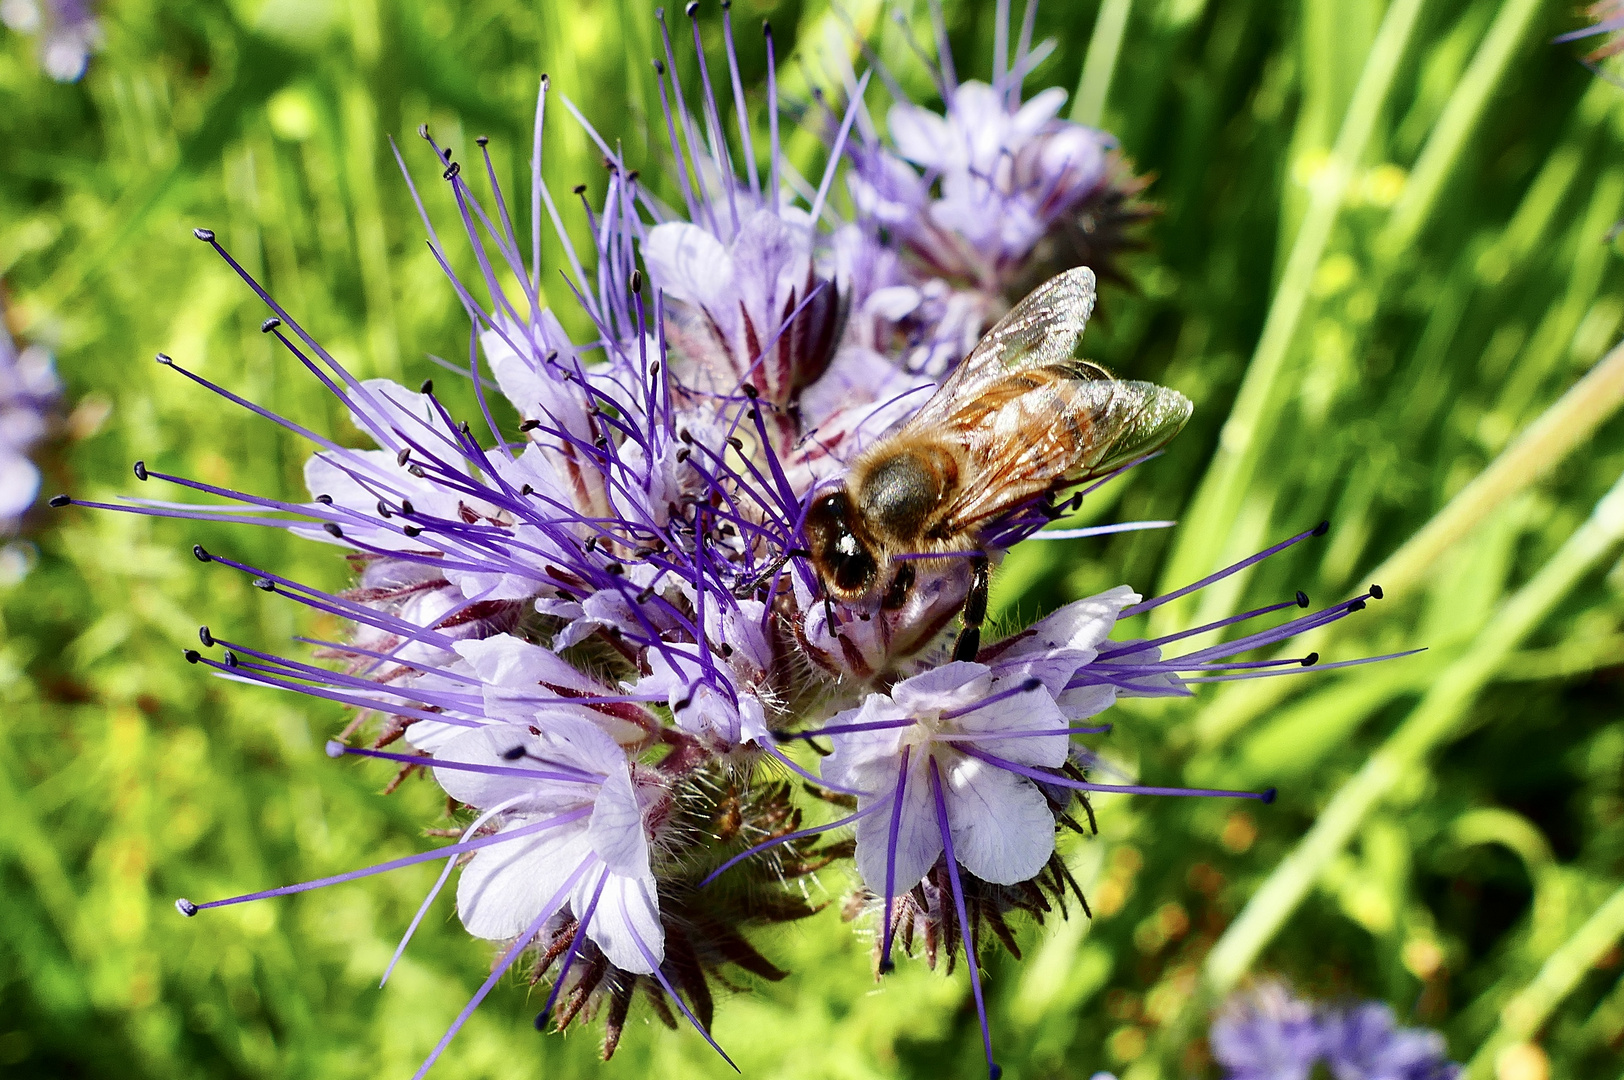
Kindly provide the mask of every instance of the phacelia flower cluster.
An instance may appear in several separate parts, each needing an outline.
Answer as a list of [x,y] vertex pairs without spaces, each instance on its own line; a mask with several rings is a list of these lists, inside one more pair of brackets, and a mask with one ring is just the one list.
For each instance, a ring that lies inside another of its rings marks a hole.
[[[693,24],[700,92],[679,85],[671,33],[656,63],[678,204],[664,202],[595,130],[609,170],[602,201],[579,200],[594,246],[576,250],[542,167],[547,80],[537,102],[526,230],[479,141],[469,164],[421,130],[455,203],[468,257],[449,248],[424,214],[430,247],[472,321],[466,361],[438,378],[465,380],[473,415],[457,417],[431,379],[414,388],[353,376],[237,262],[209,229],[196,231],[268,306],[263,331],[340,402],[374,446],[356,450],[234,394],[166,355],[160,364],[313,443],[304,502],[232,491],[136,462],[134,475],[234,505],[237,519],[326,542],[355,569],[352,588],[332,594],[222,552],[193,549],[198,558],[349,627],[312,656],[284,656],[203,629],[186,658],[227,678],[293,690],[355,710],[329,754],[376,759],[440,786],[456,811],[455,840],[423,853],[320,880],[178,907],[183,914],[332,885],[414,863],[443,861],[443,874],[404,934],[397,958],[454,873],[460,922],[499,951],[489,977],[421,1067],[426,1072],[481,1000],[515,967],[549,986],[537,1027],[601,1018],[610,1055],[635,1004],[710,1039],[715,987],[740,973],[780,980],[766,928],[813,914],[811,874],[854,859],[848,915],[873,928],[876,971],[890,971],[896,951],[965,960],[995,1078],[977,959],[987,932],[1010,944],[1009,918],[1088,906],[1055,843],[1058,830],[1090,831],[1092,793],[1272,798],[1273,792],[1195,791],[1120,782],[1082,738],[1104,736],[1119,696],[1189,695],[1200,682],[1301,672],[1319,658],[1240,659],[1359,610],[1379,589],[1314,612],[1304,595],[1154,641],[1117,637],[1118,624],[1323,532],[1316,527],[1172,595],[1146,601],[1126,585],[1067,606],[1026,629],[983,643],[988,577],[1006,549],[1036,534],[1066,538],[1133,527],[1047,530],[1102,482],[1150,456],[1182,426],[1190,404],[1172,390],[1114,379],[1074,354],[1095,296],[1092,270],[1073,266],[1014,306],[983,339],[979,308],[965,349],[919,363],[918,343],[942,334],[944,314],[923,300],[904,314],[898,287],[926,296],[1010,289],[1105,181],[1102,137],[1056,120],[1054,92],[1021,106],[1018,87],[1036,60],[1028,24],[991,88],[948,82],[953,118],[897,147],[942,236],[990,226],[996,258],[984,265],[928,258],[924,240],[875,223],[873,202],[842,219],[831,199],[844,181],[859,193],[877,146],[851,143],[864,109],[862,80],[838,117],[826,168],[803,179],[780,151],[777,87],[767,79],[765,145],[757,146],[724,4],[724,59],[712,63]],[[545,219],[565,249],[564,285],[592,328],[575,340],[549,307],[539,255]],[[220,509],[191,502],[129,500],[99,508],[219,521]],[[876,311],[907,319],[915,340],[871,333]],[[1188,637],[1244,623],[1242,636],[1181,652]],[[930,140],[963,146],[907,166]],[[917,132],[929,122],[897,105]]]
[[1443,1036],[1428,1029],[1399,1027],[1391,1008],[1377,1001],[1332,1005],[1298,999],[1278,983],[1268,983],[1232,998],[1212,1025],[1209,1037],[1213,1055],[1224,1069],[1225,1080],[1308,1080],[1321,1066],[1335,1080],[1456,1080],[1462,1068],[1450,1061]]

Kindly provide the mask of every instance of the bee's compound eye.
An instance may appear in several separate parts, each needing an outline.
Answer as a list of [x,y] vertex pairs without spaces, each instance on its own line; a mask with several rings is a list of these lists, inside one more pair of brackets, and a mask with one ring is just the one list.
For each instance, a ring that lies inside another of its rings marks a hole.
[[828,585],[847,598],[854,597],[867,591],[878,574],[878,562],[854,526],[852,502],[844,491],[835,491],[817,501],[809,511],[805,528],[816,566]]
[[854,594],[864,592],[872,583],[878,571],[877,562],[851,534],[845,534],[837,543],[837,555],[831,562],[834,585],[843,592]]

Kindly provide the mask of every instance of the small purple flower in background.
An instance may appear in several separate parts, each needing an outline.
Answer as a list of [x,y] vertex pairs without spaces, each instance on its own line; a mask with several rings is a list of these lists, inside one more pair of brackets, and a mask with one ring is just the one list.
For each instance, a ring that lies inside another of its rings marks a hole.
[[1592,67],[1624,51],[1624,0],[1600,0],[1587,6],[1584,10],[1586,17],[1592,21],[1589,26],[1562,34],[1553,39],[1553,43],[1565,43],[1605,35],[1604,40],[1582,59],[1586,65]]
[[[43,347],[35,344],[19,351],[5,326],[0,324],[0,540],[15,534],[39,492],[40,472],[28,455],[50,431],[52,413],[62,387],[55,373],[51,354]],[[19,540],[0,545],[0,583],[12,583],[26,574],[33,560],[33,548]]]
[[1455,1080],[1461,1068],[1449,1061],[1443,1036],[1427,1029],[1398,1027],[1391,1008],[1376,1001],[1337,1006],[1297,999],[1282,984],[1267,983],[1232,998],[1213,1023],[1209,1036],[1213,1055],[1225,1070],[1225,1080],[1307,1080],[1318,1066],[1324,1066],[1335,1080]]
[[0,0],[0,22],[16,33],[39,36],[40,67],[53,79],[60,82],[75,82],[84,75],[91,53],[100,45],[102,33],[91,4],[86,0]]

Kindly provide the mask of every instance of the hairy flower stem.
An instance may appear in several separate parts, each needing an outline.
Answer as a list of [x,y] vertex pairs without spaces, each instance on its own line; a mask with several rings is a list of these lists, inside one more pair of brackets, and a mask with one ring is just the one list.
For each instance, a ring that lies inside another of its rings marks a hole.
[[[1408,594],[1455,544],[1472,534],[1493,513],[1589,441],[1596,430],[1624,406],[1624,347],[1622,343],[1611,351],[1538,418],[1484,470],[1452,498],[1431,520],[1368,575],[1395,596]],[[1201,748],[1214,748],[1288,696],[1292,686],[1282,681],[1262,681],[1232,692],[1197,717],[1191,738]],[[1325,651],[1339,628],[1331,625],[1294,641],[1291,648]]]
[[1589,518],[1527,584],[1507,600],[1463,655],[1446,670],[1406,720],[1368,760],[1360,771],[1336,792],[1302,841],[1278,866],[1209,953],[1203,971],[1201,991],[1192,996],[1177,1021],[1165,1028],[1162,1049],[1170,1062],[1209,1005],[1233,988],[1302,902],[1325,868],[1334,860],[1373,811],[1434,751],[1471,728],[1471,706],[1504,660],[1543,621],[1569,592],[1624,540],[1624,479],[1623,475],[1595,507]]
[[[1422,0],[1396,0],[1387,11],[1368,56],[1329,159],[1311,184],[1312,196],[1282,272],[1258,343],[1221,435],[1219,445],[1188,512],[1181,540],[1164,570],[1163,583],[1193,580],[1209,570],[1220,554],[1212,549],[1214,539],[1229,536],[1260,462],[1264,436],[1273,427],[1267,421],[1278,402],[1286,363],[1308,301],[1315,271],[1323,257],[1358,163],[1363,159],[1422,8]],[[1151,624],[1152,637],[1166,632],[1187,614],[1171,605]]]

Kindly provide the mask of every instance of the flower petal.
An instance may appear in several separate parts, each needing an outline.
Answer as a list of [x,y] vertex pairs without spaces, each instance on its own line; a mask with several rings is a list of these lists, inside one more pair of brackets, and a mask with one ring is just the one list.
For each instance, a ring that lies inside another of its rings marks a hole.
[[[457,911],[466,929],[476,937],[499,941],[516,937],[541,914],[543,904],[563,885],[584,859],[591,857],[584,822],[575,822],[550,830],[480,849],[462,871],[457,894]],[[521,818],[507,826],[503,832],[528,822]]]
[[957,860],[974,875],[995,884],[1016,884],[1031,879],[1039,872],[1055,849],[1055,819],[1045,798],[1031,781],[976,759],[954,755],[957,761],[938,751],[938,760],[945,764],[943,789]]

